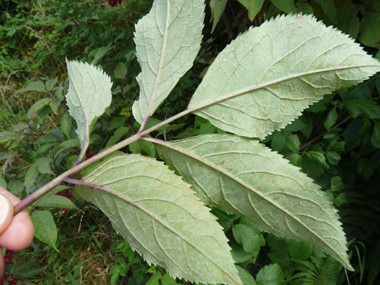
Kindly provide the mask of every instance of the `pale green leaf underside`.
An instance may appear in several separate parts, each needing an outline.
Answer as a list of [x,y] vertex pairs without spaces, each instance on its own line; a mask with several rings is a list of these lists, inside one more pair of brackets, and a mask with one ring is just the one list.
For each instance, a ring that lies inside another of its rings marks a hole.
[[83,198],[97,205],[111,220],[115,229],[127,238],[133,249],[142,254],[149,264],[153,263],[165,267],[172,276],[186,279],[195,282],[237,284],[241,284],[223,231],[216,219],[194,194],[189,185],[177,176],[162,163],[150,158],[139,155],[122,155],[107,160],[85,176],[84,180],[92,185],[98,185],[102,190],[81,185],[77,185],[77,190]]
[[306,175],[279,155],[257,141],[242,138],[228,135],[205,135],[197,137],[169,143],[151,139],[156,145],[161,157],[172,167],[178,170],[187,182],[193,185],[199,196],[204,203],[221,208],[230,213],[243,214],[253,221],[261,230],[273,233],[279,236],[310,242],[332,256],[352,271],[346,251],[346,239],[336,212],[326,194]]
[[331,27],[326,27],[311,16],[305,15],[300,18],[294,15],[279,17],[264,23],[260,27],[251,29],[241,35],[221,52],[210,67],[206,75],[189,104],[188,109],[194,109],[196,114],[205,118],[219,128],[242,136],[263,138],[275,130],[281,129],[301,114],[302,110],[336,89],[358,84],[376,72],[380,70],[380,63],[369,56],[348,36]]
[[81,153],[79,159],[80,161],[85,154],[89,144],[90,134],[97,120],[104,112],[106,108],[110,105],[112,98],[111,90],[112,84],[109,76],[98,68],[92,65],[75,61],[66,61],[67,63],[69,82],[69,88],[66,99],[70,114],[76,121],[78,126],[77,133],[81,143]]
[[136,44],[136,54],[142,70],[137,78],[140,88],[140,95],[138,100],[133,105],[133,114],[136,120],[141,124],[146,116],[151,116],[164,99],[168,96],[170,92],[178,81],[191,66],[199,50],[202,37],[202,33],[204,14],[204,0],[180,0],[176,1],[162,0],[155,0],[150,13],[140,20],[136,26],[135,36],[134,40]]

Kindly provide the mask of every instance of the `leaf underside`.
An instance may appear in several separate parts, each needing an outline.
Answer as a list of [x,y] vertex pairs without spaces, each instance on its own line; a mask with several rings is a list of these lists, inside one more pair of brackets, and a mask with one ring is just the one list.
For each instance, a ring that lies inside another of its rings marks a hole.
[[97,120],[104,112],[106,108],[110,105],[112,98],[111,90],[112,84],[109,76],[100,69],[92,65],[75,61],[66,61],[67,63],[69,82],[69,87],[66,99],[70,114],[76,121],[78,126],[77,133],[81,143],[81,153],[79,159],[80,161],[84,156],[89,144],[91,131]]
[[380,63],[368,55],[348,36],[331,27],[327,27],[321,22],[317,22],[313,16],[305,15],[301,18],[294,15],[280,16],[242,34],[221,52],[211,66],[188,106],[195,114],[203,117],[219,128],[242,136],[263,138],[275,130],[283,128],[300,115],[302,111],[310,105],[322,99],[323,95],[328,94],[339,88],[352,86],[361,82],[376,72],[380,70]]
[[273,233],[279,236],[309,242],[332,256],[349,269],[354,270],[349,262],[347,254],[346,239],[337,215],[337,210],[332,206],[331,201],[308,176],[279,155],[257,141],[229,135],[215,135],[202,136],[169,143],[152,139],[148,139],[155,142],[160,155],[169,165],[180,173],[188,183],[192,184],[202,202],[206,204],[218,207],[229,213],[243,214],[253,221],[261,230]]
[[189,281],[209,283],[242,284],[238,276],[222,227],[217,223],[216,219],[194,194],[189,185],[177,176],[162,163],[150,158],[139,155],[123,155],[113,157],[102,163],[90,173],[84,177],[84,181],[95,187],[77,185],[77,191],[82,197],[98,206],[110,219],[115,229],[127,238],[132,248],[142,254],[147,262],[164,266],[173,277],[184,278]]
[[140,20],[136,26],[135,38],[136,48],[136,54],[142,70],[137,78],[140,88],[140,95],[138,100],[133,105],[133,114],[136,120],[141,124],[146,116],[151,116],[157,108],[168,95],[178,81],[192,65],[195,58],[199,50],[202,37],[202,33],[204,14],[204,0],[179,0],[175,1],[161,0],[155,0],[150,13]]

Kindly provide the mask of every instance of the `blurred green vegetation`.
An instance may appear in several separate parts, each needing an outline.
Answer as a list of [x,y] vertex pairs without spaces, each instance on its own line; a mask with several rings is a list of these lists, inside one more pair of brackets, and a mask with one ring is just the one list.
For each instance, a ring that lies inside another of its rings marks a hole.
[[[126,0],[112,7],[105,1],[97,0],[77,1],[55,0],[10,0],[0,2],[0,160],[1,168],[0,185],[23,198],[72,166],[80,152],[76,140],[75,123],[68,114],[64,98],[68,85],[65,59],[83,61],[99,65],[112,78],[114,100],[106,114],[94,127],[88,157],[137,132],[139,126],[132,118],[131,107],[138,94],[136,77],[140,69],[134,54],[133,32],[135,23],[149,11],[153,1]],[[291,163],[300,167],[321,186],[339,211],[348,240],[351,260],[356,272],[347,272],[335,261],[309,244],[281,239],[269,234],[261,233],[243,217],[227,214],[217,209],[212,210],[225,230],[232,249],[233,256],[246,278],[248,285],[253,275],[259,284],[347,284],[347,278],[351,284],[378,284],[380,279],[380,141],[379,74],[364,83],[347,90],[338,90],[307,109],[301,117],[281,131],[276,132],[264,140],[266,144],[289,159]],[[56,191],[71,190],[76,208],[63,213],[61,208],[43,207],[52,212],[58,229],[57,251],[37,240],[27,249],[18,253],[7,269],[24,284],[151,284],[175,284],[162,268],[147,265],[112,228],[110,223],[97,208],[85,202],[68,186],[63,185]],[[328,25],[333,25],[358,41],[368,53],[378,58],[380,43],[380,6],[379,2],[365,0],[257,1],[257,5],[250,6],[247,0],[212,1],[206,8],[206,17],[202,47],[192,69],[186,73],[149,123],[153,124],[184,110],[207,69],[219,52],[240,33],[281,13],[296,13],[313,14]],[[194,116],[187,116],[154,134],[167,140],[183,138],[201,134],[222,132],[205,119]],[[134,143],[122,151],[158,157],[154,147],[146,143]],[[238,241],[244,233],[258,237],[247,253]],[[175,281],[180,284],[188,284],[180,280]],[[31,211],[42,207],[32,206]]]

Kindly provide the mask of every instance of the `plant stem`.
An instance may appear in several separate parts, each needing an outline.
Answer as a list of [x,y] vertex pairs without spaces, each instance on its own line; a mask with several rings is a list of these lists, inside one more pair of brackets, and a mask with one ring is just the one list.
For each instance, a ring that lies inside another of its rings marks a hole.
[[[298,151],[309,145],[320,138],[327,134],[341,125],[347,121],[352,117],[350,116],[348,116],[348,117],[336,125],[332,128],[318,136],[313,139],[305,144],[301,147],[300,147]],[[286,157],[284,158],[286,159],[293,155],[297,153],[298,152],[294,152],[292,153]]]
[[166,125],[175,120],[194,111],[195,107],[191,109],[188,109],[148,129],[137,133],[134,135],[120,142],[98,154],[83,162],[66,171],[30,195],[24,199],[14,207],[14,213],[15,215],[26,208],[52,190],[56,187],[64,182],[71,176],[83,170],[92,164],[104,158],[112,153],[125,147],[131,143],[137,141],[144,136],[156,130],[161,127]]
[[[226,96],[221,97],[185,110],[170,118],[146,130],[142,130],[145,128],[149,115],[149,110],[138,132],[125,140],[120,142],[98,154],[83,162],[76,165],[72,168],[63,173],[36,191],[24,199],[18,204],[15,206],[14,211],[15,215],[52,190],[59,185],[64,182],[65,179],[81,171],[96,162],[104,158],[110,154],[125,147],[131,143],[139,140],[146,135],[176,120],[181,117],[211,105],[248,92],[270,85],[268,82],[267,84],[257,85],[256,86],[235,92]],[[349,119],[349,117],[342,122],[331,129],[327,133],[331,131]],[[282,79],[270,84],[282,82],[285,79]],[[307,144],[305,146],[309,144],[320,137],[320,136]]]

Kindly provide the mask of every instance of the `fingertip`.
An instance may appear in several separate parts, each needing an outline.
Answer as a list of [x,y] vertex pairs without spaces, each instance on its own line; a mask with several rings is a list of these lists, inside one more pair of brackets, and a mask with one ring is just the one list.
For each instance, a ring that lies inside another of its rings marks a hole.
[[0,246],[4,247],[10,250],[16,251],[24,249],[28,247],[32,241],[34,234],[34,227],[29,214],[26,210],[26,212],[22,211],[13,218],[12,222],[6,230],[0,237]]
[[[13,215],[14,211],[12,207],[21,201],[18,198],[0,186],[0,196],[5,197],[12,202],[13,205],[11,207],[12,209],[11,222],[5,229],[0,236],[0,247],[4,247],[8,249],[13,251],[20,250],[24,249],[29,246],[32,241],[34,234],[34,227],[27,209],[26,209],[14,216]],[[2,208],[1,206],[0,212]]]
[[14,214],[14,210],[12,201],[8,198],[7,197],[0,194],[0,234],[1,234],[7,229],[11,222]]

